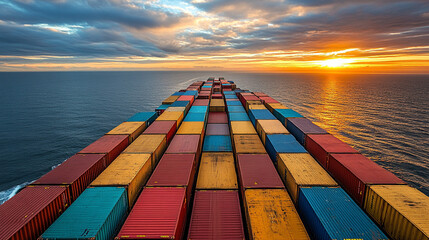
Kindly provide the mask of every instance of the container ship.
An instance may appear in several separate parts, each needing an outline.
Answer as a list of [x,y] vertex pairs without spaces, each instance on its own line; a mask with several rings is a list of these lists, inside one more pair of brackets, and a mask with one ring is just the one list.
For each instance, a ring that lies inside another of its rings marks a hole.
[[429,198],[423,194],[300,114],[266,94],[237,88],[236,84],[223,78],[210,78],[206,81],[198,81],[166,98],[154,112],[139,112],[104,135],[31,184],[0,206],[0,239],[187,239],[191,240],[204,239],[274,239],[388,239],[429,240]]

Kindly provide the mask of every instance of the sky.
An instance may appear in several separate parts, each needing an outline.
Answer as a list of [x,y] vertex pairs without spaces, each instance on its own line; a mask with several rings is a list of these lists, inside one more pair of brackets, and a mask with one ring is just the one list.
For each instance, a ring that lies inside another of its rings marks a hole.
[[118,70],[163,70],[281,72],[341,72],[364,73],[429,73],[429,0],[408,0],[404,1],[386,0],[239,0],[198,0],[182,1],[160,0],[143,1],[127,0],[0,0],[0,71],[89,71]]

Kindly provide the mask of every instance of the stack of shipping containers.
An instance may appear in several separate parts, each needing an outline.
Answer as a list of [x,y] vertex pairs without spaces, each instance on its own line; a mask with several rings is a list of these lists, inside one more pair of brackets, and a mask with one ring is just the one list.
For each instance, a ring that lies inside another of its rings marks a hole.
[[240,240],[245,238],[244,234],[235,168],[228,123],[225,110],[225,104],[223,96],[221,92],[221,81],[210,81],[211,88],[214,91],[210,100],[210,109],[204,142],[198,174],[192,212],[190,219],[188,234],[188,239],[235,239]]
[[[240,185],[240,190],[242,194],[244,211],[246,216],[248,235],[250,239],[309,239],[307,232],[296,210],[294,205],[285,188],[251,121],[247,116],[246,109],[242,106],[247,106],[248,111],[252,111],[252,107],[259,108],[263,107],[262,103],[258,101],[256,96],[250,93],[239,93],[241,105],[228,105],[228,111],[230,115],[231,137],[232,135]],[[237,113],[244,114],[239,117],[235,116]]]
[[407,185],[393,174],[360,154],[356,150],[319,127],[306,118],[264,93],[238,89],[233,81],[210,78],[205,82],[196,82],[166,98],[155,112],[141,112],[122,123],[66,161],[31,184],[0,206],[0,239],[113,239],[190,239],[322,239],[387,239],[386,233],[393,239],[429,239],[429,198],[418,190]]
[[[198,95],[199,90],[203,82],[197,82],[192,85],[173,103],[162,113],[158,119],[162,121],[170,121],[175,120],[177,125],[177,133],[173,136],[169,145],[159,162],[156,166],[153,174],[148,181],[140,195],[116,238],[119,239],[136,239],[140,238],[155,239],[182,239],[184,235],[195,176],[195,170],[199,160],[207,113],[208,106],[192,106]],[[166,114],[170,114],[173,117],[162,118]],[[170,113],[181,113],[175,116]]]

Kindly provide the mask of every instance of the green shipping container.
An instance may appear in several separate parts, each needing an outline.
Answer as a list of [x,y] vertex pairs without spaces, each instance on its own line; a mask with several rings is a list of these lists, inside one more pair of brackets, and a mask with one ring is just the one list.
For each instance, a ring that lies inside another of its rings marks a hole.
[[124,188],[120,187],[97,187],[86,189],[66,211],[45,231],[39,239],[95,239],[99,240],[106,239],[112,239],[118,232],[126,217],[128,206],[127,194]]

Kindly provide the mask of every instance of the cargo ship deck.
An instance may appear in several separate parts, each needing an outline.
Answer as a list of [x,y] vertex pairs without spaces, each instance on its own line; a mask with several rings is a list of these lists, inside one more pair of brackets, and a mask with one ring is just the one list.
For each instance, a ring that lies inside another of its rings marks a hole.
[[429,198],[368,158],[289,107],[264,93],[237,88],[234,82],[219,78],[210,78],[206,81],[193,82],[187,89],[179,90],[164,100],[154,112],[139,112],[104,135],[31,184],[0,206],[0,239],[379,239],[429,239]]

